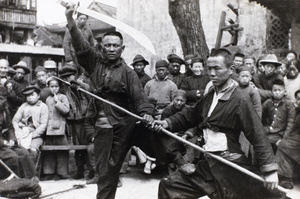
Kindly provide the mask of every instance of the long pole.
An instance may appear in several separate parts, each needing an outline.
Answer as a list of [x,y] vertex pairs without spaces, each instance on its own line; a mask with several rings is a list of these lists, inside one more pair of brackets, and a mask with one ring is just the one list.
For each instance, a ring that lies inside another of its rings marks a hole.
[[11,174],[7,179],[12,179],[10,178],[14,177],[18,179],[20,178],[5,164],[0,158],[0,163],[8,172],[9,170],[10,175]]
[[[190,146],[203,153],[227,165],[232,167],[237,170],[262,182],[266,181],[260,176],[240,166],[221,157],[206,151],[201,147],[190,142],[180,137],[165,129],[162,129],[161,131],[171,137],[185,144]],[[124,112],[137,119],[142,121],[143,119],[142,117],[135,114],[115,104],[96,95],[92,93],[81,88],[78,88],[78,90],[91,96],[97,99],[114,107]],[[276,187],[280,192],[287,193],[286,189],[280,186]],[[69,85],[71,85],[70,83],[61,79],[57,77],[54,77],[57,79]]]

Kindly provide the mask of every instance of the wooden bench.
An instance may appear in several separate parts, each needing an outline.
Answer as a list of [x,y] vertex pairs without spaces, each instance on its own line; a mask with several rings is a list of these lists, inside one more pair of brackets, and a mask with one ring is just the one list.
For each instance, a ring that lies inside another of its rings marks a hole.
[[38,157],[36,163],[36,169],[38,173],[38,177],[40,177],[41,169],[42,165],[41,162],[41,155],[43,151],[62,151],[79,150],[87,150],[88,146],[89,145],[42,145],[41,149],[40,150],[40,154],[39,152]]
[[41,147],[41,151],[50,151],[65,150],[87,150],[88,146],[89,145],[44,145]]

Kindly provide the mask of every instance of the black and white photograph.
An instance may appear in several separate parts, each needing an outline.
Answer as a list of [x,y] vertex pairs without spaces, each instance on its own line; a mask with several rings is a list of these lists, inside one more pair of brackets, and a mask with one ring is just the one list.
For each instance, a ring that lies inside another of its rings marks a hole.
[[80,199],[85,198],[112,199],[300,199],[300,0],[0,0],[0,199]]

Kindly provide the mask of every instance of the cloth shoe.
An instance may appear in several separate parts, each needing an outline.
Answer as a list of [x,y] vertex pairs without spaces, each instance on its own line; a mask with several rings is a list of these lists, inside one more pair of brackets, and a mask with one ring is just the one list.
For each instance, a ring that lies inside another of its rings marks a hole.
[[181,171],[186,175],[190,175],[195,172],[196,168],[194,164],[188,163],[185,164],[179,167],[180,172]]
[[87,177],[86,175],[86,180],[89,180],[93,179],[95,175],[94,174],[94,170],[89,170]]
[[96,184],[98,182],[99,176],[97,175],[96,174],[93,178],[86,181],[86,184]]

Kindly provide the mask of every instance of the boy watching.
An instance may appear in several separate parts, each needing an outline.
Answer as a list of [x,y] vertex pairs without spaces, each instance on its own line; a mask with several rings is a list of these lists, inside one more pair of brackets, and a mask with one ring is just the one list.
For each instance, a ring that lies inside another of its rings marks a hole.
[[253,104],[254,108],[258,114],[261,119],[262,111],[261,100],[260,95],[254,84],[251,82],[252,76],[252,70],[250,67],[246,66],[242,66],[237,70],[238,76],[239,88],[244,96],[249,96]]
[[46,130],[48,121],[48,109],[47,105],[40,100],[40,89],[35,86],[31,85],[25,88],[22,92],[26,98],[26,102],[22,104],[16,113],[13,119],[13,128],[14,126],[16,136],[18,140],[19,144],[28,149],[33,160],[35,161],[37,157],[39,149],[43,143],[43,136]]
[[294,122],[295,112],[294,107],[292,102],[285,98],[285,86],[283,80],[279,79],[275,79],[273,83],[272,90],[273,97],[264,102],[262,109],[262,122],[266,130],[268,139],[272,146],[274,154],[276,152],[278,144],[283,137],[283,136],[290,133]]

